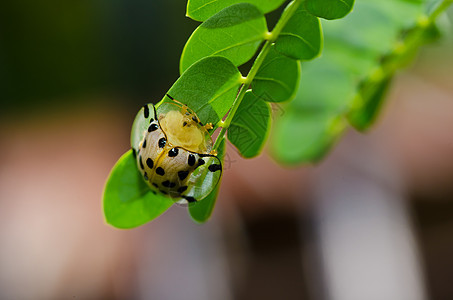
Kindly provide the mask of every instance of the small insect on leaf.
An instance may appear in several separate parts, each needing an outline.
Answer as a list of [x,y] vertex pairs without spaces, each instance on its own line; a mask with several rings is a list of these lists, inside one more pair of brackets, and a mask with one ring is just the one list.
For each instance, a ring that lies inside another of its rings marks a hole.
[[150,189],[155,192],[170,198],[179,203],[189,203],[202,200],[212,192],[220,180],[222,172],[222,166],[220,160],[212,152],[212,141],[207,128],[212,128],[212,125],[204,125],[193,111],[187,106],[167,95],[170,100],[162,101],[158,108],[151,104],[145,105],[139,112],[134,122],[133,126],[131,142],[136,155],[137,167]]

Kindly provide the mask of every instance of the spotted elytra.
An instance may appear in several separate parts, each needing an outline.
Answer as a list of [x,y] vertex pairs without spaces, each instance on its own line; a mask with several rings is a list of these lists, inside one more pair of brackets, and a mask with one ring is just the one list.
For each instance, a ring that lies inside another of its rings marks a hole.
[[222,172],[222,166],[220,161],[212,147],[212,141],[208,130],[213,128],[211,124],[203,125],[195,113],[186,106],[167,95],[172,100],[157,108],[152,104],[147,104],[140,110],[135,119],[132,130],[131,143],[132,149],[137,161],[137,166],[144,179],[153,192],[163,194],[180,203],[195,202],[201,200],[211,193],[220,180]]

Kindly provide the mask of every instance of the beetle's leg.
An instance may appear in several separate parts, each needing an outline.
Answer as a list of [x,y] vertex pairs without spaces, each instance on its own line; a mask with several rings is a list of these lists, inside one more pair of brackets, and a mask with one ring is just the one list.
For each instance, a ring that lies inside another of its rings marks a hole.
[[204,125],[204,127],[206,130],[210,130],[214,128],[213,127],[212,123],[206,123],[208,124]]

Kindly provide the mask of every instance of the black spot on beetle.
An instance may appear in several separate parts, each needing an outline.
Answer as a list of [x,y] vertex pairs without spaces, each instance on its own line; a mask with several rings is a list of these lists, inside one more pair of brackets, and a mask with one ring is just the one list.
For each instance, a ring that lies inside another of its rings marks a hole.
[[188,186],[181,186],[180,189],[179,187],[177,191],[180,193],[182,193],[187,190]]
[[162,185],[165,187],[172,188],[176,186],[176,183],[172,182],[169,181],[169,180],[165,180],[167,181],[162,182]]
[[196,202],[196,199],[194,197],[188,196],[183,196],[184,200],[185,199],[190,203]]
[[158,169],[157,167],[155,171],[156,173],[157,174],[163,176],[165,173],[164,169],[160,167],[158,167]]
[[189,166],[193,166],[195,164],[196,160],[194,155],[193,154],[189,154],[188,158],[188,162]]
[[151,158],[147,158],[146,163],[149,168],[152,169],[154,164],[153,160]]
[[142,146],[144,148],[146,148],[146,139],[144,139]]
[[198,119],[194,116],[193,115],[192,120],[196,123],[198,123]]
[[144,166],[142,161],[142,157],[140,156],[139,158],[139,162],[141,169],[144,169]]
[[151,124],[148,128],[148,132],[152,132],[158,129],[160,127],[156,124]]
[[149,109],[148,105],[145,105],[143,106],[144,110],[144,117],[147,118],[149,117]]
[[144,172],[144,179],[147,180],[148,180],[148,177],[147,172]]
[[182,180],[183,180],[188,176],[189,172],[190,171],[179,171],[178,174],[179,179]]
[[215,172],[222,169],[220,164],[213,164],[208,167],[209,171],[214,172]]
[[167,195],[168,193],[167,192],[163,190],[159,190],[161,193]]
[[198,161],[198,166],[204,165],[205,163],[205,161],[203,159],[199,158]]
[[137,154],[136,151],[133,147],[132,149],[132,154],[135,159]]
[[178,148],[173,148],[168,152],[168,156],[170,157],[174,157],[177,156],[179,152]]
[[187,123],[185,120],[183,123],[183,127],[184,127],[188,124]]
[[153,186],[157,188],[158,188],[158,185],[156,183],[152,183]]
[[152,123],[154,120],[154,118],[151,118],[149,123]]
[[160,140],[159,138],[158,144],[159,148],[163,148],[166,144],[166,140],[165,138],[161,138]]

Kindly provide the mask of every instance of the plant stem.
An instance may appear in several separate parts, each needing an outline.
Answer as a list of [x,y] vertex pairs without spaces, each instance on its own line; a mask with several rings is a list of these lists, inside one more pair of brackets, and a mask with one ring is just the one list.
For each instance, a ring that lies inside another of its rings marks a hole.
[[435,10],[431,13],[429,17],[429,21],[432,23],[436,20],[439,14],[440,14],[448,8],[453,2],[453,0],[445,0],[440,4],[439,4]]
[[453,0],[443,0],[431,14],[420,19],[414,27],[410,31],[410,32],[388,56],[388,59],[381,66],[379,71],[381,74],[380,79],[383,80],[388,77],[393,75],[401,66],[402,62],[404,62],[405,58],[422,45],[425,41],[425,34],[435,22],[438,16],[450,6],[453,2]]
[[357,93],[354,101],[353,108],[350,113],[353,114],[357,111],[361,110],[365,104],[364,99],[367,99],[374,94],[376,86],[377,86],[395,74],[407,61],[407,57],[414,53],[425,41],[425,34],[435,22],[438,16],[448,8],[453,2],[453,0],[444,0],[428,15],[423,16],[413,27],[405,31],[409,32],[386,57],[379,67],[369,74],[368,78],[363,83]]
[[266,33],[266,41],[252,66],[245,78],[244,82],[241,86],[238,94],[225,120],[226,121],[221,122],[221,126],[222,128],[214,144],[213,149],[217,149],[223,139],[230,124],[248,89],[247,88],[252,82],[265,59],[268,54],[273,43],[274,43],[289,20],[293,15],[303,0],[295,0],[291,2],[283,12],[281,17],[277,23],[271,33]]

